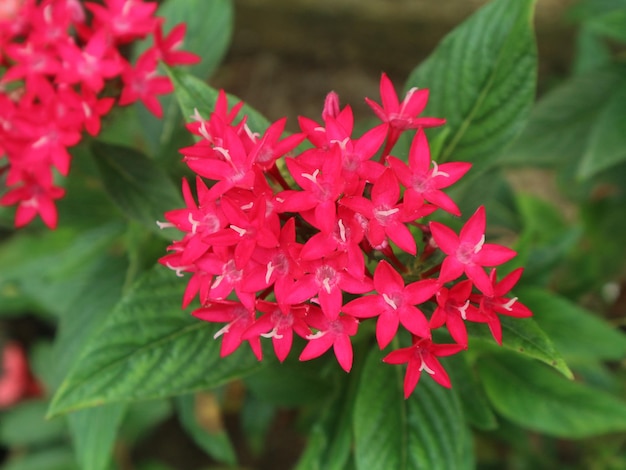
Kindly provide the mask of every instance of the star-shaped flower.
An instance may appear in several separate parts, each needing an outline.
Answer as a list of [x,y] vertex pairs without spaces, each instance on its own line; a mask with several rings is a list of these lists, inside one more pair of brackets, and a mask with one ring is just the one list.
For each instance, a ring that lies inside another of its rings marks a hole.
[[485,233],[486,219],[484,206],[480,206],[464,226],[458,236],[452,229],[438,222],[430,222],[430,227],[434,240],[438,246],[447,256],[442,263],[439,280],[443,283],[457,279],[464,272],[477,288],[487,295],[493,295],[493,285],[482,266],[497,266],[510,260],[516,255],[515,251],[501,245],[485,243]]
[[496,269],[492,269],[489,276],[489,279],[493,287],[493,291],[492,295],[478,294],[472,294],[470,300],[479,304],[479,309],[468,318],[473,321],[486,322],[496,342],[501,345],[502,343],[502,329],[498,315],[505,315],[520,318],[526,318],[532,316],[532,312],[524,305],[518,301],[517,297],[510,298],[506,296],[519,280],[523,272],[523,268],[518,268],[507,275],[498,282],[497,277]]
[[408,363],[407,369],[404,381],[404,398],[408,398],[419,381],[422,371],[426,371],[437,383],[447,388],[451,388],[451,383],[447,373],[437,358],[441,356],[447,356],[455,354],[465,348],[457,344],[435,344],[428,338],[419,338],[414,341],[412,346],[393,351],[383,358],[383,362],[390,364],[399,364]]
[[350,315],[360,318],[366,318],[378,316],[376,335],[380,349],[384,349],[391,341],[397,332],[400,323],[413,334],[424,337],[430,337],[430,330],[426,316],[415,306],[424,302],[433,296],[439,288],[437,281],[433,279],[418,281],[405,286],[402,277],[392,268],[390,264],[383,260],[379,262],[374,273],[373,281],[376,294],[360,297],[343,306],[342,311]]
[[390,79],[383,73],[381,77],[380,86],[380,94],[382,101],[382,108],[379,104],[368,98],[365,99],[367,103],[382,121],[389,124],[389,130],[387,143],[383,152],[383,156],[387,155],[396,143],[402,132],[411,129],[434,127],[445,124],[445,119],[426,117],[417,117],[425,108],[428,100],[429,92],[427,89],[423,89],[411,88],[401,103]]
[[347,315],[342,315],[333,320],[329,320],[319,309],[312,307],[306,318],[308,325],[318,331],[306,337],[310,341],[305,347],[300,356],[301,361],[310,360],[320,356],[332,347],[338,362],[343,369],[347,372],[351,370],[353,359],[353,354],[352,345],[349,338],[357,333],[358,327],[358,322],[354,317]]
[[396,157],[389,156],[388,161],[395,174],[406,189],[403,197],[408,210],[421,206],[423,199],[450,213],[457,216],[461,214],[455,202],[445,193],[440,190],[457,182],[471,167],[471,163],[455,162],[444,163],[440,165],[432,161],[428,144],[425,133],[420,129],[413,140],[409,153],[408,165]]

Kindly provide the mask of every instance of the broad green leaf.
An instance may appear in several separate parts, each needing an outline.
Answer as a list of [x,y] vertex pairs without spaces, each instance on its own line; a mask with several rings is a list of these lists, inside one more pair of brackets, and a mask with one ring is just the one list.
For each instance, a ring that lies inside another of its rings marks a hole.
[[257,373],[247,377],[245,380],[247,388],[262,401],[284,407],[290,407],[318,402],[327,398],[332,391],[332,387],[327,378],[321,377],[319,365],[312,362],[301,362],[288,359],[283,363],[274,363],[267,366]]
[[533,311],[535,320],[550,337],[561,354],[569,361],[612,360],[620,360],[626,357],[626,335],[583,308],[562,297],[543,289],[533,288],[519,289],[516,293],[521,301]]
[[97,226],[101,226],[121,219],[119,212],[106,193],[88,144],[89,139],[84,139],[80,144],[71,149],[72,160],[71,171],[64,183],[66,194],[57,204],[59,215],[59,227],[69,227],[79,229],[79,231],[87,231]]
[[231,39],[233,26],[233,6],[231,0],[213,0],[209,1],[203,0],[165,0],[158,9],[157,15],[165,18],[164,35],[176,25],[184,22],[186,26],[185,40],[180,49],[195,53],[201,57],[201,62],[189,67],[189,71],[194,75],[202,79],[209,77],[217,68],[226,52]]
[[578,251],[579,265],[573,269],[570,277],[579,282],[578,287],[572,294],[579,295],[587,291],[599,289],[606,283],[618,279],[624,271],[624,260],[626,260],[626,217],[624,217],[624,207],[626,207],[626,191],[623,190],[626,179],[626,162],[596,176],[591,180],[596,188],[606,189],[610,192],[600,199],[594,199],[590,197],[580,205],[580,215],[584,227],[585,243]]
[[604,392],[576,382],[567,380],[541,364],[518,356],[501,354],[496,357],[485,357],[477,363],[488,397],[498,412],[515,423],[529,429],[563,438],[578,439],[613,432],[626,431],[626,403]]
[[138,115],[137,110],[138,106],[131,106],[119,107],[115,106],[111,111],[103,125],[100,133],[96,139],[100,142],[104,142],[114,145],[126,146],[131,145],[135,148],[143,148],[148,144],[145,140]]
[[113,447],[118,429],[126,409],[126,403],[114,403],[93,408],[76,411],[68,416],[68,420],[76,457],[81,469],[86,470],[103,470],[108,468],[112,459]]
[[161,400],[140,401],[129,403],[127,407],[127,411],[118,433],[120,440],[130,445],[134,444],[153,433],[155,429],[173,413],[172,408],[171,400],[167,399],[159,399]]
[[261,400],[253,394],[246,394],[245,400],[241,409],[241,427],[247,443],[253,455],[258,456],[262,455],[265,449],[269,431],[275,420],[277,412],[277,407]]
[[200,393],[176,397],[175,402],[181,424],[186,431],[197,444],[214,459],[230,465],[236,465],[236,455],[232,444],[221,422],[218,402],[214,395],[207,393]]
[[354,344],[355,359],[353,368],[347,377],[343,374],[335,377],[333,390],[333,394],[323,407],[323,413],[316,413],[317,419],[312,428],[307,445],[298,463],[297,470],[344,470],[348,467],[353,451],[353,430],[355,401],[361,385],[361,377],[367,355],[371,347],[370,342],[362,341]]
[[54,231],[24,233],[5,241],[0,248],[0,287],[0,296],[5,295],[12,299],[19,297],[25,298],[25,304],[33,303],[36,307],[33,311],[62,316],[86,284],[85,273],[92,269],[94,258],[100,253],[107,252],[113,242],[120,234],[123,227],[119,224],[114,223],[83,231],[64,226]]
[[79,288],[75,299],[67,308],[60,320],[52,354],[47,369],[52,375],[52,386],[57,388],[78,358],[85,345],[91,340],[103,322],[108,316],[121,296],[127,266],[127,262],[122,258],[105,254],[96,259],[92,269],[84,274],[85,284]]
[[602,35],[621,42],[626,42],[626,5],[622,4],[621,8],[590,18],[585,24],[590,30]]
[[504,230],[516,233],[520,230],[520,222],[514,194],[510,184],[500,168],[492,168],[474,178],[460,182],[451,188],[449,194],[457,203],[463,215],[463,219],[445,214],[437,215],[448,225],[458,231],[463,226],[463,221],[470,217],[480,205],[484,205],[488,216],[488,227],[494,233],[500,234]]
[[356,465],[358,469],[426,469],[430,470],[469,469],[473,467],[473,458],[471,436],[455,392],[441,387],[424,374],[408,401],[403,399],[402,386],[402,367],[382,364],[380,351],[372,351],[366,362],[356,398],[354,416],[355,450]]
[[574,167],[584,153],[595,122],[603,109],[623,81],[623,68],[618,65],[575,76],[568,80],[541,99],[533,110],[527,125],[515,144],[500,157],[499,162],[505,164],[534,165],[551,165],[562,162]]
[[[139,152],[131,148],[99,142],[95,142],[93,146],[94,157],[99,168],[106,191],[122,212],[131,219],[136,220],[157,232],[162,233],[156,224],[156,220],[162,220],[164,212],[184,206],[180,192],[162,169],[155,162]],[[173,238],[163,231],[162,235],[169,239]]]
[[567,225],[562,210],[554,204],[535,196],[526,194],[518,194],[516,200],[518,209],[521,216],[523,229],[519,235],[514,247],[518,253],[517,257],[505,267],[512,269],[524,266],[525,272],[519,284],[546,285],[553,279],[558,268],[563,265],[563,260],[572,250],[580,240],[582,233],[581,227]]
[[483,7],[441,41],[431,56],[411,73],[407,87],[428,87],[431,91],[429,102],[425,115],[445,118],[448,135],[439,158],[443,161],[451,159],[472,162],[475,168],[484,169],[521,130],[533,104],[535,90],[537,59],[532,23],[535,0],[495,0]]
[[626,81],[623,81],[620,89],[611,95],[608,103],[600,113],[593,126],[586,149],[579,166],[578,173],[581,178],[588,178],[619,163],[626,161]]
[[568,229],[568,225],[566,221],[562,210],[554,203],[531,194],[520,193],[516,195],[516,205],[523,220],[523,224],[524,232],[531,233],[535,243],[539,244],[544,243],[558,237],[562,237],[564,232]]
[[[517,352],[527,357],[537,359],[551,366],[568,378],[573,378],[573,374],[547,335],[532,318],[515,318],[504,316],[500,316],[503,335],[503,341],[502,348]],[[489,351],[499,349],[492,337],[486,325],[474,324],[468,324],[468,331],[470,335],[470,347],[482,347]]]
[[[178,69],[168,68],[168,73],[174,84],[176,98],[183,113],[185,120],[192,123],[196,109],[204,119],[208,119],[211,112],[213,112],[216,100],[218,95],[218,91],[212,88],[206,83],[190,74]],[[239,119],[247,116],[247,123],[249,128],[254,132],[262,133],[270,124],[260,113],[248,105],[244,105],[238,115]],[[241,100],[229,94],[228,99],[229,109]]]
[[626,0],[579,0],[570,10],[568,14],[569,17],[580,22],[584,22],[594,17],[606,15],[606,14],[626,8]]
[[607,44],[603,40],[599,38],[597,34],[591,31],[587,27],[582,27],[579,31],[576,38],[576,50],[573,67],[573,73],[578,75],[586,73],[609,65],[611,61],[611,52]]
[[314,426],[307,439],[307,444],[294,470],[322,470],[320,463],[320,456],[328,445],[328,439],[325,434],[325,431],[322,426]]
[[52,448],[45,448],[12,457],[2,466],[2,470],[83,470],[75,464],[75,460],[72,451],[68,448],[60,446]]
[[66,436],[66,430],[64,420],[53,420],[51,421],[44,419],[48,402],[38,400],[24,402],[7,410],[3,410],[0,422],[0,441],[3,445],[11,447],[18,447],[38,445],[46,445],[55,442],[61,442]]
[[498,427],[498,423],[489,403],[486,395],[477,377],[475,372],[468,362],[467,355],[463,354],[459,354],[446,359],[446,368],[451,378],[452,384],[460,400],[464,414],[469,424],[481,430],[491,430]]
[[153,269],[142,276],[135,286],[118,304],[105,321],[95,338],[91,340],[75,366],[57,391],[49,410],[51,416],[105,403],[162,398],[212,388],[233,379],[250,373],[261,366],[245,345],[227,358],[219,358],[220,341],[213,338],[220,326],[200,321],[189,315],[189,310],[181,311],[180,304],[186,283],[161,266],[157,264]]

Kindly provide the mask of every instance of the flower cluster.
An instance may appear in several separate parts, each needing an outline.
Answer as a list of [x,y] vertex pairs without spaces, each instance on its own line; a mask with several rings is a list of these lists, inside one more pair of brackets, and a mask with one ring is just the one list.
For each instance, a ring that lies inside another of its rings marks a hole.
[[[227,356],[247,340],[258,360],[262,359],[261,337],[271,338],[276,356],[282,362],[291,350],[294,333],[308,341],[300,355],[300,360],[314,359],[332,348],[341,367],[349,372],[353,359],[351,340],[363,319],[377,317],[376,338],[380,349],[387,348],[401,327],[410,333],[413,345],[390,352],[383,360],[389,364],[408,363],[404,395],[410,395],[423,370],[444,387],[451,383],[437,357],[453,354],[467,347],[466,321],[488,323],[495,339],[501,343],[500,314],[523,317],[532,313],[508,293],[520,277],[520,269],[499,280],[493,268],[513,258],[515,252],[503,246],[485,243],[485,210],[481,206],[458,234],[439,222],[423,223],[423,218],[438,210],[460,216],[456,203],[443,191],[471,169],[468,163],[453,162],[438,164],[432,160],[424,128],[445,124],[443,119],[418,117],[427,104],[428,90],[411,89],[401,103],[390,80],[383,74],[380,87],[382,105],[366,100],[382,122],[359,137],[353,137],[353,113],[349,106],[341,108],[336,93],[329,93],[322,112],[323,124],[301,116],[298,121],[302,132],[282,138],[286,119],[275,122],[260,136],[249,129],[245,117],[237,122],[241,103],[229,110],[225,93],[220,92],[214,112],[205,120],[197,111],[188,129],[198,137],[197,143],[181,150],[187,165],[196,173],[195,198],[190,183],[182,181],[186,208],[169,211],[160,226],[174,227],[185,233],[183,238],[174,242],[160,262],[180,275],[191,274],[183,300],[184,308],[198,295],[201,306],[192,312],[197,318],[223,325],[214,337],[222,337],[221,356]],[[415,132],[406,162],[390,154],[402,132]],[[438,344],[432,341],[432,330],[445,326],[456,343]],[[414,282],[405,283],[407,269],[399,258],[411,259],[411,266],[431,264],[428,269],[416,270]],[[418,240],[426,240],[418,258]],[[306,138],[306,149],[296,152]]]
[[11,407],[23,399],[42,396],[42,387],[32,374],[29,366],[28,359],[21,345],[16,342],[12,341],[4,344],[0,352],[0,409]]
[[[71,159],[68,148],[79,143],[83,129],[95,137],[100,131],[102,117],[109,112],[115,101],[114,96],[119,95],[118,105],[127,105],[140,99],[151,112],[160,117],[163,112],[156,95],[172,92],[173,88],[169,78],[157,75],[157,65],[160,60],[170,65],[195,63],[200,59],[196,55],[178,50],[186,31],[183,24],[176,27],[164,38],[162,32],[163,18],[153,16],[158,4],[141,0],[106,0],[104,4],[69,0],[5,0],[0,8],[0,71],[5,70],[0,82],[0,158],[5,156],[8,161],[0,171],[5,174],[5,183],[9,190],[0,200],[1,205],[18,205],[14,223],[18,227],[28,224],[38,213],[47,226],[54,228],[57,222],[56,200],[64,196],[64,189],[54,184],[53,167],[63,176],[67,176]],[[126,46],[151,34],[155,44],[139,56],[135,64],[131,64],[121,52],[121,47]]]

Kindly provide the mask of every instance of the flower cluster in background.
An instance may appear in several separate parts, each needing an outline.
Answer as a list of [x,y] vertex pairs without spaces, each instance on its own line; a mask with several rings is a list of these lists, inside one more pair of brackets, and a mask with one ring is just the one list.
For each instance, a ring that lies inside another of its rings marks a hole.
[[[271,338],[277,358],[282,362],[291,350],[294,332],[308,341],[299,360],[313,360],[332,348],[341,367],[349,372],[353,359],[351,340],[363,319],[377,317],[376,336],[380,349],[387,348],[401,327],[411,334],[413,345],[390,352],[383,361],[394,364],[409,363],[405,379],[405,397],[410,395],[424,370],[443,387],[451,383],[437,357],[453,354],[467,347],[466,321],[487,323],[496,341],[501,343],[500,314],[523,317],[532,315],[524,305],[507,295],[521,275],[521,268],[499,280],[495,267],[514,258],[515,252],[503,246],[485,243],[485,210],[481,206],[458,234],[438,221],[427,224],[422,220],[439,209],[460,216],[456,203],[443,191],[471,169],[468,163],[453,162],[438,164],[432,160],[424,128],[442,125],[445,120],[419,116],[427,104],[428,90],[411,89],[401,103],[390,80],[383,74],[380,87],[382,104],[367,100],[382,123],[353,138],[353,113],[349,106],[341,108],[337,94],[329,93],[322,114],[323,124],[301,116],[299,123],[302,132],[281,138],[286,120],[275,121],[262,136],[249,129],[245,118],[237,121],[241,103],[229,110],[225,93],[220,92],[214,111],[206,119],[198,112],[188,129],[200,139],[194,145],[180,150],[188,167],[196,173],[195,194],[189,182],[183,180],[183,192],[187,207],[167,212],[161,226],[175,227],[185,234],[160,261],[180,275],[191,274],[182,304],[187,307],[197,295],[202,305],[192,313],[203,320],[224,325],[214,337],[222,337],[221,356],[227,356],[247,340],[258,359],[262,358],[261,338]],[[401,134],[408,131],[414,133],[407,162],[390,154]],[[432,331],[445,326],[455,343],[439,344],[433,341]],[[407,268],[400,260],[410,255],[417,281],[405,283]],[[306,138],[308,148],[291,156]],[[415,240],[425,240],[421,249]]]
[[[106,0],[103,4],[70,0],[7,0],[0,8],[0,158],[4,157],[2,171],[8,191],[0,198],[0,205],[17,205],[15,225],[19,227],[27,224],[38,214],[50,229],[57,225],[56,200],[64,196],[64,189],[56,184],[53,168],[62,176],[68,176],[71,159],[68,149],[80,142],[83,129],[95,137],[100,131],[102,117],[109,112],[118,98],[118,105],[127,105],[139,100],[154,114],[160,117],[162,112],[157,96],[174,90],[168,77],[157,75],[157,65],[160,60],[170,65],[189,64],[199,61],[198,56],[179,50],[185,33],[185,24],[178,25],[165,38],[162,33],[163,19],[155,16],[156,3],[139,0]],[[131,63],[120,49],[150,35],[155,43]]]
[[38,397],[43,395],[42,386],[32,374],[25,351],[20,344],[14,341],[11,341],[4,344],[0,350],[0,409],[9,408],[24,399]]

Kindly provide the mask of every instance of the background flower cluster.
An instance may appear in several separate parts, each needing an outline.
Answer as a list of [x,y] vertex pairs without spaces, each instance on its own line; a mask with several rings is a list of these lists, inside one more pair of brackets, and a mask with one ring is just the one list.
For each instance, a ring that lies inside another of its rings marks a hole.
[[[0,198],[0,205],[17,205],[15,227],[25,226],[38,214],[49,228],[56,228],[58,218],[55,201],[64,196],[65,191],[56,181],[54,169],[65,178],[70,170],[71,156],[67,149],[79,143],[83,129],[94,137],[100,132],[102,117],[110,112],[117,98],[118,105],[127,105],[139,100],[156,116],[162,116],[162,108],[156,96],[174,91],[169,78],[159,75],[157,68],[159,60],[169,65],[194,63],[200,60],[199,56],[179,50],[185,33],[185,24],[180,24],[164,37],[162,31],[163,19],[154,15],[158,4],[141,0],[108,0],[103,4],[73,0],[8,0],[0,18],[0,67],[5,68],[0,83],[0,157],[5,161],[2,170],[8,191]],[[149,36],[153,39],[153,45],[131,62],[122,51],[133,43]]]

